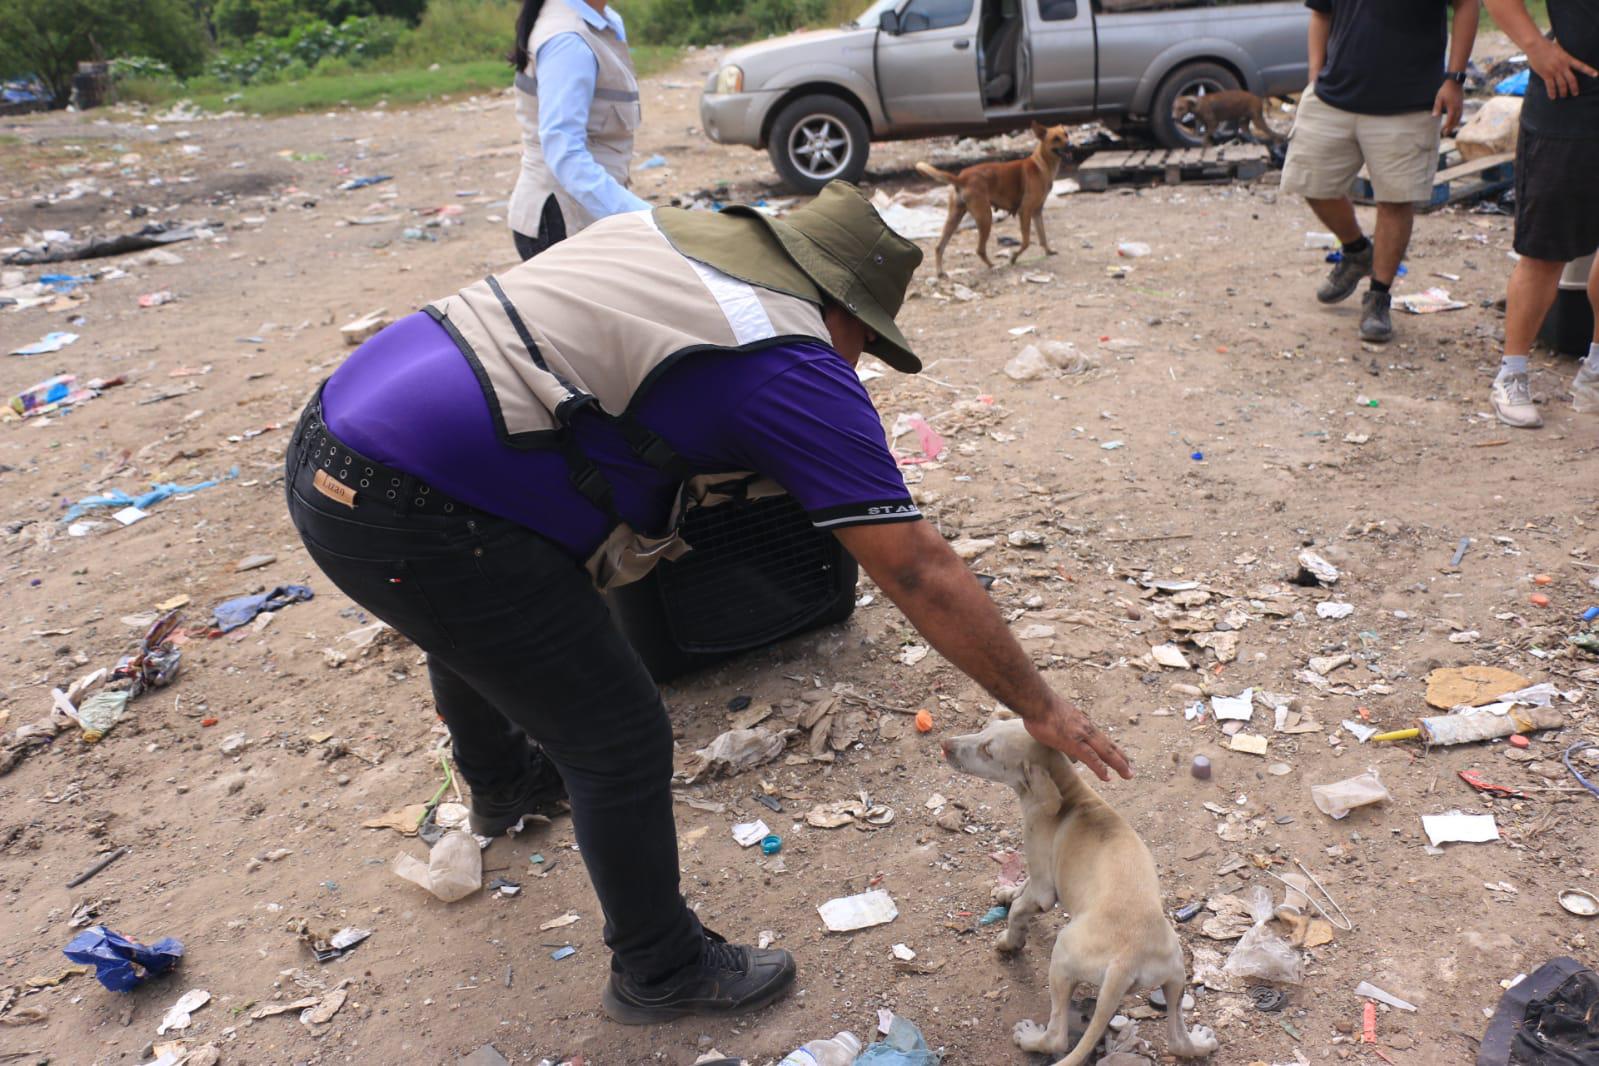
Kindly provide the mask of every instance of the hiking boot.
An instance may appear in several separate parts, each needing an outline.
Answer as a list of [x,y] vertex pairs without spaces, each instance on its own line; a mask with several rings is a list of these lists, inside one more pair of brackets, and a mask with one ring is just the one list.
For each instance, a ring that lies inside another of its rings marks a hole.
[[1360,253],[1343,252],[1340,261],[1334,265],[1327,278],[1318,290],[1316,296],[1321,303],[1326,304],[1341,302],[1353,293],[1361,281],[1373,272],[1374,248],[1369,246]]
[[1543,421],[1533,402],[1528,374],[1524,373],[1508,374],[1495,380],[1490,395],[1491,404],[1499,420],[1506,425],[1518,428],[1536,428],[1542,426]]
[[541,751],[534,751],[530,768],[515,782],[496,790],[484,792],[472,791],[469,821],[472,830],[476,835],[493,838],[504,834],[526,816],[552,813],[566,798],[566,788],[556,768]]
[[1359,330],[1362,340],[1374,343],[1386,343],[1391,339],[1393,332],[1390,312],[1391,306],[1391,294],[1369,291],[1363,296],[1362,315]]
[[707,929],[700,959],[659,982],[647,983],[613,970],[602,997],[605,1012],[615,1021],[625,1024],[654,1024],[693,1014],[735,1014],[753,1010],[774,1001],[791,987],[796,975],[795,961],[789,951],[728,944],[723,937]]
[[1572,384],[1574,410],[1580,413],[1599,413],[1599,370],[1589,368],[1585,361],[1580,365]]

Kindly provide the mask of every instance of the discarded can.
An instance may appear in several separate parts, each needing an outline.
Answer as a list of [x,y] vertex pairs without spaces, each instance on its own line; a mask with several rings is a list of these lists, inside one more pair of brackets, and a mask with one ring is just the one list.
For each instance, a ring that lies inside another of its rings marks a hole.
[[1207,756],[1199,755],[1193,758],[1191,765],[1191,775],[1198,780],[1209,780],[1211,776],[1211,763]]
[[1180,923],[1189,921],[1204,909],[1204,901],[1194,901],[1184,905],[1173,912],[1173,919]]
[[782,845],[781,837],[776,834],[769,834],[762,839],[760,843],[762,854],[769,856],[774,855],[781,851]]

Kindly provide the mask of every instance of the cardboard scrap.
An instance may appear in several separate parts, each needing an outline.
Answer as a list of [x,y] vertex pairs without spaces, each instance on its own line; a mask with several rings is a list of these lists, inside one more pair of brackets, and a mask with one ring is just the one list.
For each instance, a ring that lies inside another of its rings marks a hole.
[[1529,687],[1532,683],[1529,679],[1510,671],[1488,666],[1473,665],[1464,667],[1435,669],[1427,675],[1425,699],[1428,704],[1436,708],[1448,710],[1456,706],[1478,706],[1492,702],[1503,694]]

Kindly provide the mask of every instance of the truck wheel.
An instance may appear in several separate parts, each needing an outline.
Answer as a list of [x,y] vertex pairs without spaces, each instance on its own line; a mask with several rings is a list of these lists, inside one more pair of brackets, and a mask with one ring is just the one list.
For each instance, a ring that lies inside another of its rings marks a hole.
[[770,132],[768,151],[776,170],[787,185],[804,194],[815,194],[833,179],[857,183],[865,172],[870,136],[865,120],[851,104],[831,95],[816,94],[798,98],[784,107],[777,116]]
[[1151,107],[1150,122],[1155,139],[1165,148],[1176,149],[1200,146],[1203,140],[1194,115],[1177,120],[1172,113],[1174,103],[1179,96],[1200,96],[1210,93],[1242,88],[1237,78],[1229,69],[1213,63],[1197,62],[1180,67],[1167,76],[1157,91]]

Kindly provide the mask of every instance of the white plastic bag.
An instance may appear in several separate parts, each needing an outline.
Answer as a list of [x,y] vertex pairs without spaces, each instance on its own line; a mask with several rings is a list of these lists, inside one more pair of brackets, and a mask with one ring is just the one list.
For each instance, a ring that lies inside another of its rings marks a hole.
[[478,890],[482,882],[482,867],[481,850],[471,834],[460,830],[452,830],[444,835],[431,850],[427,864],[402,851],[396,857],[391,868],[397,875],[422,887],[446,903],[455,902]]
[[1303,977],[1303,964],[1301,956],[1288,942],[1269,928],[1274,912],[1273,896],[1264,886],[1251,886],[1247,899],[1255,924],[1244,934],[1230,954],[1223,968],[1224,972],[1232,976],[1258,979],[1263,981],[1299,984]]
[[1385,803],[1391,800],[1391,795],[1381,781],[1375,769],[1369,769],[1360,775],[1324,785],[1312,785],[1311,792],[1314,804],[1320,810],[1334,819],[1342,819],[1354,808],[1375,803]]

